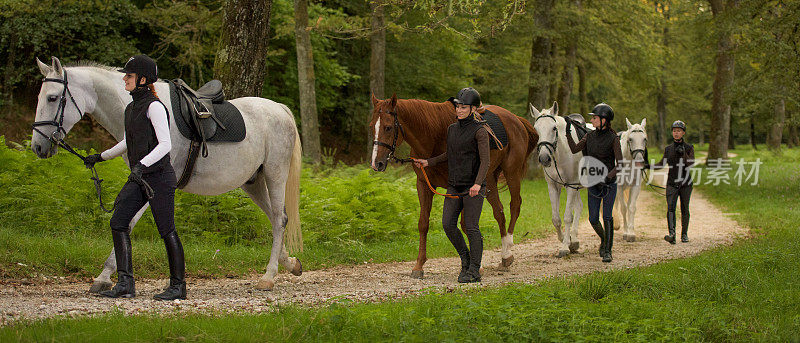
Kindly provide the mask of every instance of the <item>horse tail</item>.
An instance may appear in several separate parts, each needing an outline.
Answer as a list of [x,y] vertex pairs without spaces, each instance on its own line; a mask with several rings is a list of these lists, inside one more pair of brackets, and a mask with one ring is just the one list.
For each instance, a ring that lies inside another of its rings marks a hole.
[[300,191],[299,189],[302,164],[302,148],[299,134],[295,126],[295,140],[291,159],[288,179],[286,184],[285,195],[285,209],[287,213],[288,219],[284,235],[285,243],[288,249],[293,252],[303,252],[303,241],[300,222],[299,211],[299,205]]
[[533,126],[527,119],[517,116],[519,120],[525,128],[528,135],[528,144],[527,149],[524,160],[523,171],[523,177],[527,174],[528,168],[528,158],[533,151],[535,150],[538,143],[538,134]]

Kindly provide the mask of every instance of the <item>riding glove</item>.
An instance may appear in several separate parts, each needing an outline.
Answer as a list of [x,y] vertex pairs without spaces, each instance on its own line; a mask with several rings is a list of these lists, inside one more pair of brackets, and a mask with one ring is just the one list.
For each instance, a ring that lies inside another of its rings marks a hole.
[[141,184],[143,169],[146,167],[140,162],[139,162],[131,168],[131,173],[128,179],[137,183]]
[[570,120],[566,120],[566,132],[567,134],[571,133],[571,122]]
[[84,164],[86,168],[92,168],[96,163],[106,161],[102,158],[101,154],[94,154],[87,156],[84,160]]

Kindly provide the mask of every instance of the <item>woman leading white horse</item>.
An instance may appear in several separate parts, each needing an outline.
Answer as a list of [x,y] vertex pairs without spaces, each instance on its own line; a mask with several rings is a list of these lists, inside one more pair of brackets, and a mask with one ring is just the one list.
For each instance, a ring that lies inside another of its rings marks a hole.
[[[229,100],[242,114],[247,130],[246,138],[240,143],[208,143],[208,157],[199,160],[184,191],[202,195],[217,195],[241,187],[268,216],[272,226],[273,243],[267,270],[255,287],[268,290],[273,288],[279,262],[295,275],[300,275],[302,268],[299,260],[289,256],[284,245],[284,231],[290,242],[297,241],[297,249],[302,247],[299,218],[299,182],[301,163],[301,146],[293,115],[285,105],[264,98],[246,97]],[[131,97],[125,90],[122,75],[113,68],[97,65],[63,67],[55,56],[49,66],[37,60],[41,72],[45,77],[38,98],[36,122],[41,123],[33,133],[31,144],[33,151],[42,159],[57,153],[56,141],[63,138],[85,113],[90,115],[118,141],[122,140],[124,132],[124,110]],[[174,116],[169,115],[172,151],[171,163],[177,174],[181,174],[186,164],[190,141],[181,135],[176,126]],[[110,276],[116,269],[115,254],[112,250],[104,265],[104,270],[95,280],[90,291],[99,292],[110,288],[112,284]],[[167,108],[172,108],[168,83],[155,82],[155,90]],[[148,206],[144,205],[130,222],[129,229],[133,228]]]
[[620,143],[623,161],[617,182],[617,188],[616,201],[619,205],[614,208],[614,215],[619,217],[623,220],[615,220],[615,227],[619,222],[623,228],[623,240],[629,242],[633,242],[637,239],[634,230],[634,219],[637,207],[636,204],[640,193],[643,176],[642,170],[645,164],[649,163],[646,144],[647,140],[646,127],[646,118],[639,124],[632,124],[626,117],[627,130],[620,134]]

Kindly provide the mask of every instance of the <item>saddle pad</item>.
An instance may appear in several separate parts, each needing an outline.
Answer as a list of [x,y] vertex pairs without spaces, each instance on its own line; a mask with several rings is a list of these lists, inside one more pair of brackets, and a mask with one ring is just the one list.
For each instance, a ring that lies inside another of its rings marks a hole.
[[[234,106],[227,101],[213,104],[216,118],[227,128],[218,127],[212,118],[200,119],[201,125],[216,126],[216,131],[212,137],[206,139],[207,142],[240,142],[246,137],[246,128],[240,111]],[[201,138],[197,132],[187,120],[190,120],[188,116],[195,114],[183,113],[181,103],[184,103],[183,107],[187,108],[186,101],[178,92],[177,88],[173,82],[169,82],[171,105],[177,126],[181,134],[188,139],[195,141],[201,141]]]
[[[486,109],[482,115],[482,119],[485,120],[495,135],[500,141],[504,147],[508,145],[508,136],[500,118],[495,114]],[[490,137],[490,149],[495,150],[499,149],[495,140]]]

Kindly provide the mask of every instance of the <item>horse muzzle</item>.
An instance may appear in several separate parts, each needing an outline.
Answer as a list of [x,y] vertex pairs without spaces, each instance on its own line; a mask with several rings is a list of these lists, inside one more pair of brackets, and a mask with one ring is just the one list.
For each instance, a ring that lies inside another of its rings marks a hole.
[[552,161],[552,159],[549,154],[540,154],[538,158],[540,164],[545,167],[549,167]]
[[37,140],[38,141],[32,141],[31,146],[32,151],[41,159],[45,159],[53,156],[57,151],[57,146],[54,145],[47,141],[42,142]]
[[372,169],[375,171],[381,172],[385,171],[386,168],[388,164],[388,162],[385,158],[384,160],[378,161],[377,161],[372,165]]

